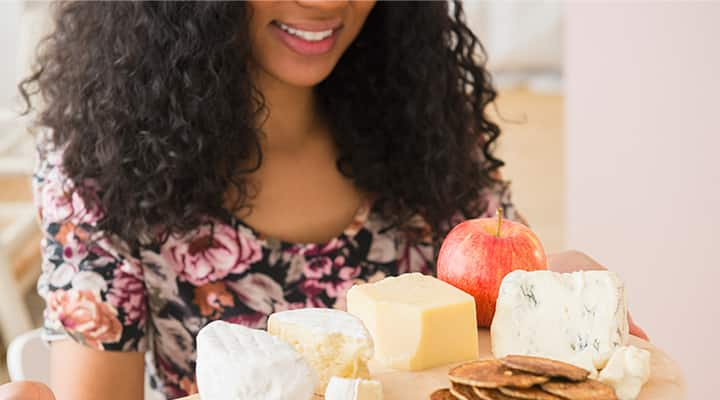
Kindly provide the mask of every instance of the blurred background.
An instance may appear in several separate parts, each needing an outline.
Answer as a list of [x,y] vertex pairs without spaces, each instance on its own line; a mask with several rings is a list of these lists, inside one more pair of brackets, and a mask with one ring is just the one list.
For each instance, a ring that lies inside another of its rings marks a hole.
[[[630,306],[637,322],[647,330],[652,340],[680,363],[688,379],[689,399],[717,398],[713,372],[720,352],[714,341],[720,325],[720,315],[716,294],[720,271],[717,250],[720,239],[720,120],[720,44],[720,2],[645,2],[466,2],[468,20],[485,45],[500,94],[494,114],[504,130],[497,150],[507,164],[503,175],[513,183],[515,200],[550,253],[570,248],[582,250],[622,276],[626,283]],[[50,27],[47,2],[0,1],[0,186],[0,326],[2,361],[7,344],[17,335],[39,325],[42,303],[33,291],[40,264],[39,243],[29,181],[33,165],[33,143],[18,116],[17,82],[27,73],[36,42]],[[8,380],[3,360],[0,364],[0,383]]]

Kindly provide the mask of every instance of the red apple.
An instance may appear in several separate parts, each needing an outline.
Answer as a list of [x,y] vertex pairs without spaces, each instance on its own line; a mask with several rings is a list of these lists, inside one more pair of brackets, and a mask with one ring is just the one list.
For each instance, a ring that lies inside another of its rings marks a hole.
[[535,234],[525,225],[502,219],[502,210],[498,209],[498,218],[482,218],[464,221],[453,228],[444,240],[438,256],[437,267],[437,277],[474,296],[476,305],[478,327],[489,327],[493,318],[500,285],[504,277],[510,272],[517,269],[530,270],[547,270],[547,259],[541,243]]

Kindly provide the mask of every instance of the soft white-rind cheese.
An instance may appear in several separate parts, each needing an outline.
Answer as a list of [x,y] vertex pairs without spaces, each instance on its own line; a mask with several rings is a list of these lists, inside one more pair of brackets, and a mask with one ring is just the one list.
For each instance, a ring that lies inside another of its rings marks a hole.
[[650,352],[633,346],[626,346],[618,349],[613,353],[604,369],[600,373],[598,379],[603,382],[613,387],[619,400],[635,400],[638,396],[644,384],[649,380],[650,374]]
[[332,309],[306,308],[307,309],[290,310],[272,314],[268,321],[268,332],[291,344],[297,351],[301,353],[316,372],[319,378],[318,385],[315,390],[315,394],[323,394],[328,382],[332,376],[351,378],[369,378],[367,363],[373,356],[373,341],[370,334],[360,319],[346,312]]
[[533,355],[564,361],[589,370],[592,376],[596,376],[597,370],[603,366],[615,350],[627,343],[628,335],[627,310],[623,284],[616,274],[608,271],[584,271],[565,274],[548,271],[529,271],[516,270],[507,275],[501,284],[494,317],[491,327],[492,350],[495,357],[499,358],[511,354]]
[[380,382],[372,380],[332,377],[327,387],[324,398],[326,400],[382,400],[382,387]]
[[311,399],[318,379],[315,373],[302,356],[289,345],[263,331],[221,321],[215,321],[202,328],[197,337],[197,351],[196,374],[200,397],[205,400],[286,400],[290,399],[305,400]]

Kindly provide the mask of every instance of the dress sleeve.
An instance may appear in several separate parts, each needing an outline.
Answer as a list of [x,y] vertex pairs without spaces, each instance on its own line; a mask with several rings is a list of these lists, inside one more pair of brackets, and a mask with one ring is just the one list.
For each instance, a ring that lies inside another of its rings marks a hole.
[[[74,184],[62,173],[58,153],[47,152],[41,157],[33,177],[34,196],[43,232],[42,247],[42,271],[38,284],[38,291],[46,303],[44,315],[44,331],[47,341],[70,337],[81,344],[100,350],[129,351],[146,351],[146,337],[147,299],[142,267],[138,259],[132,256],[125,243],[96,229],[97,223],[103,212],[96,206],[89,207],[74,190]],[[90,182],[83,186],[83,190],[97,193]]]

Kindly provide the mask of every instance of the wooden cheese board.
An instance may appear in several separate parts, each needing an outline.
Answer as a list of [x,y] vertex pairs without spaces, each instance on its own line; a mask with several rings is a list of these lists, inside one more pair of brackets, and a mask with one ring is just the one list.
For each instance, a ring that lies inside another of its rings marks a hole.
[[[370,368],[373,378],[381,382],[383,386],[384,400],[418,400],[429,399],[430,393],[436,389],[448,386],[447,373],[451,365],[445,366],[423,371],[410,372],[387,369],[371,361]],[[630,336],[630,345],[649,350],[651,354],[651,378],[643,388],[638,400],[686,400],[686,384],[682,372],[675,362],[664,352],[650,343],[635,337]],[[484,329],[479,331],[479,345],[481,358],[493,357],[490,350],[490,335],[488,330]],[[201,400],[198,395],[186,397],[180,400]],[[319,396],[315,400],[323,399]]]

